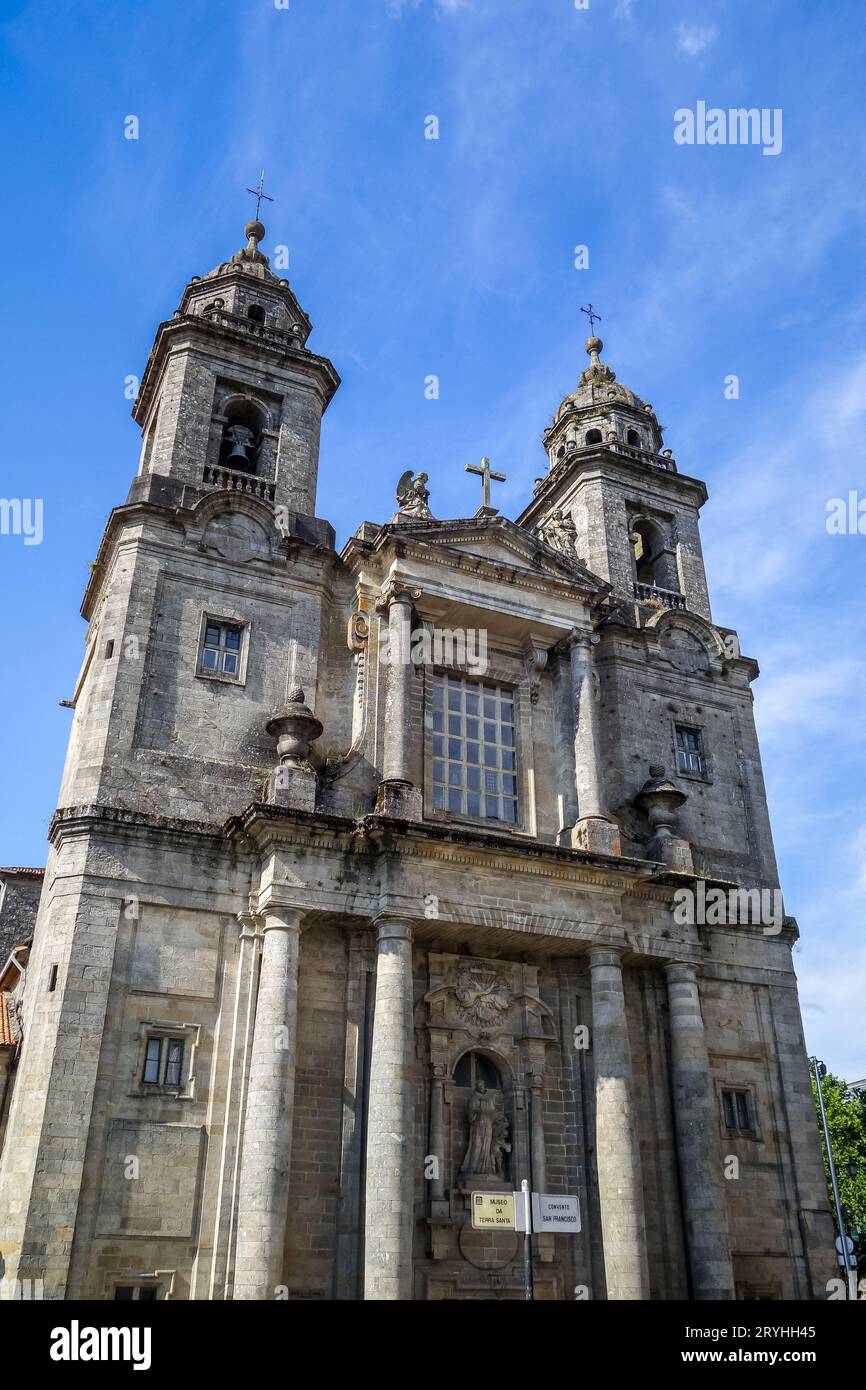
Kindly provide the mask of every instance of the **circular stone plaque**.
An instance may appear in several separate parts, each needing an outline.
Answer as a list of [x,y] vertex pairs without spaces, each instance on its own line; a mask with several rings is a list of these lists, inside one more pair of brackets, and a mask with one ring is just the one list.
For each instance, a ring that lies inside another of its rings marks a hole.
[[474,1230],[468,1220],[461,1229],[458,1243],[462,1255],[474,1267],[480,1270],[495,1270],[503,1268],[513,1262],[516,1257],[519,1243],[518,1233],[514,1231],[494,1231]]

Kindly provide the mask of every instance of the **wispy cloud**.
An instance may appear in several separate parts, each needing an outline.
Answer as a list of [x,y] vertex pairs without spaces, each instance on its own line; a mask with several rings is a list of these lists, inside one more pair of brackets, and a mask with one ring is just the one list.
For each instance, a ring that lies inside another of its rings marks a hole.
[[693,58],[701,55],[713,45],[718,36],[718,31],[715,25],[700,26],[681,22],[678,29],[677,40],[678,50]]

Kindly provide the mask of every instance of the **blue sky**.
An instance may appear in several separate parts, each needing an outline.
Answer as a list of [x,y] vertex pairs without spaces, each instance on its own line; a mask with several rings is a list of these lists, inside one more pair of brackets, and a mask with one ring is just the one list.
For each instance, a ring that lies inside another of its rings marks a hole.
[[[407,466],[428,471],[437,516],[470,515],[480,500],[464,465],[487,453],[509,477],[494,501],[514,517],[545,465],[538,436],[582,367],[586,300],[600,307],[606,359],[659,413],[681,470],[707,479],[703,532],[714,613],[761,662],[756,709],[786,902],[804,934],[796,955],[808,1044],[848,1078],[866,1075],[864,896],[866,889],[865,536],[828,536],[827,499],[866,491],[866,169],[866,12],[861,2],[621,0],[465,0],[292,0],[285,11],[269,0],[3,4],[0,21],[7,214],[1,229],[7,326],[0,349],[5,437],[2,496],[44,498],[43,544],[0,535],[5,678],[0,686],[0,863],[42,863],[71,717],[57,702],[71,696],[84,640],[78,606],[109,510],[124,499],[140,447],[123,380],[142,371],[157,323],[172,314],[185,282],[237,250],[252,203],[243,190],[266,168],[268,242],[290,247],[290,280],[316,328],[310,346],[332,358],[344,382],[325,420],[318,509],[344,538],[359,522],[391,515],[395,480]],[[673,141],[674,111],[698,103],[783,110],[783,149],[772,158],[755,146],[680,146]],[[424,140],[425,117],[439,117],[440,140]],[[440,399],[424,399],[427,375],[440,376]],[[125,116],[139,117],[139,140],[124,140]],[[573,268],[577,244],[589,246],[589,270]],[[727,375],[740,377],[740,399],[724,399]]]

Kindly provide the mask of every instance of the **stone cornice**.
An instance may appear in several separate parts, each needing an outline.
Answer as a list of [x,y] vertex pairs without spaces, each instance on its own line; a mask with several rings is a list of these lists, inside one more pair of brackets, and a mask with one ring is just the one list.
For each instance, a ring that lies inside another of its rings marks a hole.
[[525,526],[533,523],[537,516],[544,513],[561,487],[584,473],[602,473],[610,477],[618,477],[625,487],[639,486],[643,490],[648,486],[659,487],[660,491],[680,496],[698,508],[708,499],[706,484],[700,479],[648,465],[613,452],[601,445],[596,449],[582,450],[567,455],[550,470],[531,502],[516,519],[517,526]]
[[146,422],[161,373],[162,364],[173,346],[173,339],[186,335],[191,338],[229,340],[255,356],[260,356],[273,367],[274,359],[298,369],[302,375],[315,378],[323,398],[323,409],[327,407],[340,384],[340,377],[330,360],[311,352],[307,348],[280,347],[267,340],[253,337],[241,330],[199,314],[181,314],[160,324],[141,379],[140,388],[132,409],[133,418],[142,427]]

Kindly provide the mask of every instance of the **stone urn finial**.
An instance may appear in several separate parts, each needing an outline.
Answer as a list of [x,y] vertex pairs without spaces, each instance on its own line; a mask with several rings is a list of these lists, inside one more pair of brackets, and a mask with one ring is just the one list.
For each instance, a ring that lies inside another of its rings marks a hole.
[[266,732],[277,739],[279,761],[281,765],[300,766],[308,763],[311,745],[323,733],[323,726],[306,704],[303,689],[297,688],[289,693],[286,704],[269,719],[266,725]]
[[688,798],[666,775],[664,767],[660,765],[650,765],[648,778],[634,799],[635,805],[646,813],[653,835],[647,847],[647,857],[687,872],[692,868],[691,851],[688,842],[679,838],[675,834],[679,820],[679,811]]

